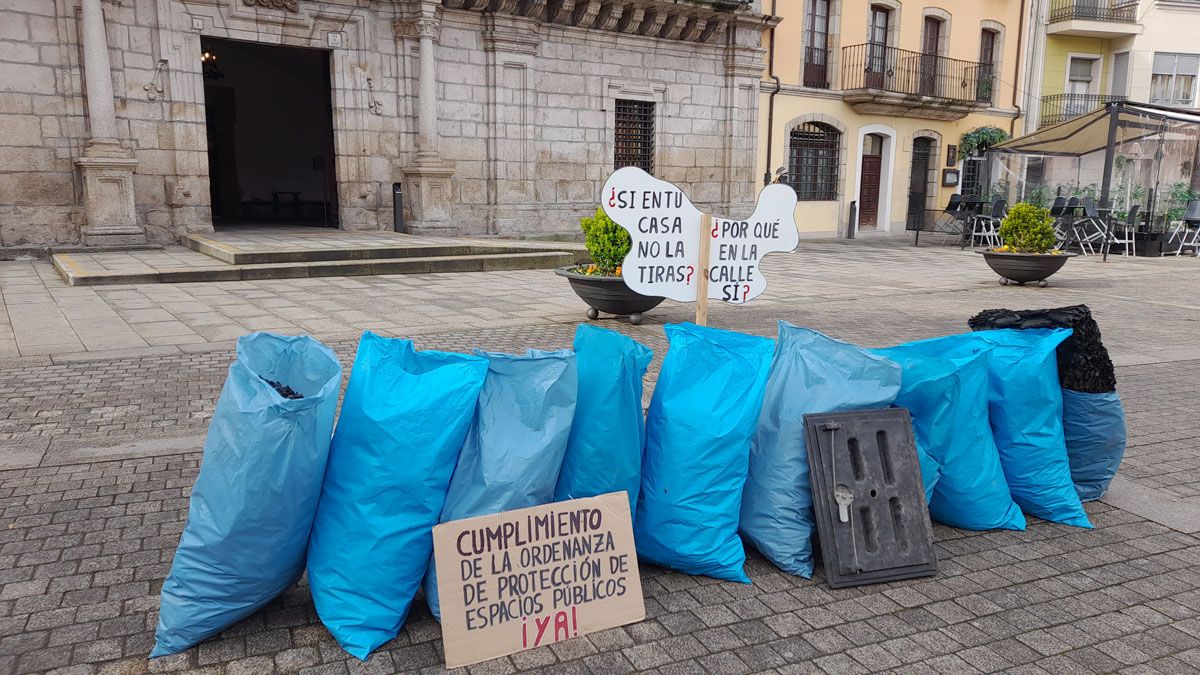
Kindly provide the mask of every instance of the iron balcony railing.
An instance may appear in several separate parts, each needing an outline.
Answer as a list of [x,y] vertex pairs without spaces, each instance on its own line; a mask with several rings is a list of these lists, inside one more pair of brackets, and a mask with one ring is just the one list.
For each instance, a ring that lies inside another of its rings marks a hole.
[[1073,20],[1084,20],[1123,23],[1136,23],[1137,0],[1051,0],[1049,19],[1050,23]]
[[994,64],[979,63],[890,47],[875,42],[844,47],[842,53],[842,86],[843,90],[874,89],[897,93],[932,97],[955,101],[972,102],[991,101]]
[[1041,102],[1040,127],[1047,126],[1060,123],[1090,113],[1111,102],[1125,100],[1124,96],[1103,95],[1095,94],[1055,94],[1042,97]]
[[805,53],[803,75],[803,86],[808,87],[826,89],[830,89],[829,72],[829,60],[830,50],[806,46]]

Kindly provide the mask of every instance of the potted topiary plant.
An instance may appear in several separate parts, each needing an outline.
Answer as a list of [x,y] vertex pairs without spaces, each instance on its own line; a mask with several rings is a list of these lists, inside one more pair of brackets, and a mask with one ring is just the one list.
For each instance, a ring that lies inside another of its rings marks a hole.
[[602,208],[598,208],[593,216],[579,219],[585,235],[585,244],[592,261],[589,265],[559,267],[555,274],[567,278],[574,292],[589,306],[587,317],[594,320],[599,317],[600,312],[629,317],[630,323],[641,324],[643,313],[663,302],[663,297],[645,296],[630,289],[623,280],[621,265],[631,246],[631,238],[623,228],[608,217]]
[[1013,282],[1022,285],[1035,280],[1041,288],[1047,286],[1046,279],[1063,267],[1068,259],[1076,254],[1055,249],[1057,242],[1053,225],[1053,219],[1048,209],[1028,203],[1018,203],[1012,207],[1001,223],[998,233],[1003,243],[1000,247],[980,252],[991,269],[1001,276],[1000,283],[1004,285]]

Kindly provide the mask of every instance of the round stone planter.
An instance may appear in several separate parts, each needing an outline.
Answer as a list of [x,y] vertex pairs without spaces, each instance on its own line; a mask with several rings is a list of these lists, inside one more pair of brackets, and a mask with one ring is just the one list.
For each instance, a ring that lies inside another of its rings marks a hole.
[[1048,286],[1046,279],[1062,268],[1068,259],[1078,254],[1072,253],[1048,254],[1014,253],[987,251],[979,251],[991,269],[1001,277],[1000,284],[1005,285],[1011,282],[1020,285],[1024,285],[1029,282],[1037,282],[1040,287]]
[[640,324],[642,320],[642,314],[660,304],[664,297],[646,296],[629,289],[621,276],[596,276],[580,274],[573,271],[577,266],[564,266],[556,269],[556,274],[568,279],[572,289],[589,307],[587,313],[588,319],[597,319],[601,312],[622,316],[628,316],[631,323]]

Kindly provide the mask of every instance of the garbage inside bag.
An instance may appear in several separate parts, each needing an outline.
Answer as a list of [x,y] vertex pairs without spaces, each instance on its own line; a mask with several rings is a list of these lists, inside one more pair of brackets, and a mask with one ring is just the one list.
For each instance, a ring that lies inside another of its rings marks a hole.
[[1108,353],[1101,340],[1100,330],[1089,309],[1085,304],[1051,309],[1023,310],[992,309],[981,312],[967,322],[973,330],[1012,328],[1017,329],[1044,328],[1071,328],[1074,333],[1057,348],[1057,361],[1060,384],[1067,389],[1091,393],[1105,393],[1115,391],[1116,385],[1115,370]]
[[298,399],[303,398],[303,395],[298,393],[290,387],[278,382],[264,378],[264,380],[270,385],[283,397],[287,399]]
[[[306,549],[324,474],[342,372],[335,353],[312,338],[253,333],[237,340],[236,353],[210,423],[200,471],[191,495],[188,516],[169,574],[163,584],[153,657],[176,653],[196,644],[256,611],[294,583],[304,570]],[[304,397],[295,400],[283,397],[267,380],[284,382]]]
[[[577,386],[576,358],[572,350],[546,351],[531,349],[521,355],[475,351],[489,360],[488,370],[477,404],[474,422],[469,429],[452,478],[439,523],[551,503],[564,456],[576,406]],[[435,617],[440,618],[435,564],[431,555],[423,586],[428,604]]]
[[410,340],[383,338],[368,332],[362,336],[338,420],[308,551],[308,579],[317,613],[340,646],[361,660],[399,633],[426,571],[432,551],[432,529],[442,514],[446,493],[470,424],[489,363],[481,356],[415,350]]
[[652,563],[691,574],[747,583],[751,582],[744,571],[745,553],[737,532],[743,487],[747,476],[750,442],[760,413],[773,349],[773,340],[687,323],[664,326],[670,345],[648,410],[646,445],[642,475],[642,491],[633,528],[639,556]]
[[630,514],[635,513],[639,493],[645,426],[642,406],[643,378],[653,356],[651,349],[615,331],[579,324],[574,341],[579,387],[574,419],[554,496],[555,501],[597,496],[613,492],[626,491],[630,502]]
[[1127,437],[1124,412],[1118,393],[1086,393],[1063,389],[1063,427],[1072,480],[1081,501],[1097,500],[1106,493],[1108,486],[1118,469],[1125,450]]
[[1012,499],[1027,513],[1046,520],[1088,528],[1092,527],[1072,482],[1063,429],[1062,389],[1059,385],[1055,350],[1071,333],[1070,329],[1002,329],[981,331],[923,341],[931,347],[943,349],[948,354],[968,355],[982,351],[990,351],[988,370],[989,418]]
[[781,321],[762,406],[750,448],[748,473],[742,496],[739,531],[766,557],[786,572],[808,578],[813,572],[812,543],[814,520],[808,458],[805,443],[804,415],[886,407],[892,404],[900,388],[901,370],[896,363],[856,346]]
[[1010,494],[989,422],[987,402],[989,352],[983,352],[956,359],[943,358],[941,348],[919,342],[874,351],[900,364],[903,370],[900,389],[895,405],[909,409],[917,445],[940,464],[940,473],[929,502],[930,517],[947,525],[972,530],[1007,529],[1024,531],[1027,522]]

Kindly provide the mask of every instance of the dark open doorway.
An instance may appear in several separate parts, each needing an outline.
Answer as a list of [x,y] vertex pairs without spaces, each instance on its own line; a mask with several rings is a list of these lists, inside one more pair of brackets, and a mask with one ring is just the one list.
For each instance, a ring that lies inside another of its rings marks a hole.
[[930,138],[913,138],[912,159],[910,169],[910,181],[908,199],[906,228],[911,229],[919,229],[925,221],[928,197],[928,189],[931,164],[933,160],[933,142]]
[[267,45],[204,37],[202,41],[211,198],[214,226],[244,223],[277,223],[334,226],[338,225],[329,51]]

